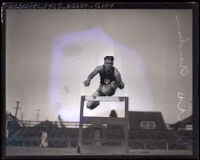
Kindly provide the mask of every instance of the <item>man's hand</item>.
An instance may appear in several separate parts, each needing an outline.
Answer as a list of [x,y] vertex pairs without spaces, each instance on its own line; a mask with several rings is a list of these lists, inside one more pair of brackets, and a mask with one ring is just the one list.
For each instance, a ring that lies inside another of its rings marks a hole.
[[121,89],[125,88],[124,87],[124,83],[122,82],[117,86]]
[[85,80],[84,82],[84,86],[89,86],[90,85],[90,81],[89,80]]
[[110,88],[117,89],[118,86],[116,82],[114,81],[112,81],[110,85],[112,87]]

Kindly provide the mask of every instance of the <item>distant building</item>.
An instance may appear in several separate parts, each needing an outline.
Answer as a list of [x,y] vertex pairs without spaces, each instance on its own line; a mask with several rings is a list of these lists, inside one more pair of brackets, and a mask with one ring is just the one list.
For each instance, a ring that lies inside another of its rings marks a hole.
[[13,134],[19,129],[21,128],[21,125],[18,119],[10,113],[6,113],[6,137],[9,137]]
[[154,130],[166,130],[166,126],[162,115],[161,112],[144,112],[130,111],[129,114],[129,129],[132,130],[151,129]]
[[173,128],[175,130],[192,130],[193,128],[193,126],[192,115],[182,120],[170,125],[172,129]]

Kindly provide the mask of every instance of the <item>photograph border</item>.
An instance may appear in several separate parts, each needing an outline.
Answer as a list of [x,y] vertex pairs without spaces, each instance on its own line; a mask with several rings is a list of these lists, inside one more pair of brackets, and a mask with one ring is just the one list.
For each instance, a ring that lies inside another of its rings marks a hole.
[[[1,9],[2,16],[1,19],[1,78],[1,123],[2,121],[1,127],[2,131],[1,144],[2,150],[1,148],[2,159],[95,159],[155,159],[199,159],[199,124],[198,126],[199,119],[199,6],[197,2],[178,2],[174,3],[170,2],[112,2],[62,2],[58,3],[52,2],[2,2]],[[193,30],[192,34],[193,38],[193,96],[193,155],[189,156],[177,155],[173,156],[165,155],[159,156],[161,155],[150,156],[152,155],[140,155],[142,156],[134,155],[114,155],[110,156],[100,155],[91,155],[57,156],[5,156],[5,118],[6,112],[5,108],[6,104],[5,98],[6,99],[6,9],[66,9],[192,9],[193,25]]]

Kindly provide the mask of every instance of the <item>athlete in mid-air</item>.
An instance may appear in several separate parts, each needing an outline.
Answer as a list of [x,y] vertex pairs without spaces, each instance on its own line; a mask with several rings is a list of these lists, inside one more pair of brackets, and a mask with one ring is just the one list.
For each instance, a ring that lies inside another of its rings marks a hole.
[[[90,82],[94,76],[96,76],[99,72],[100,78],[100,84],[98,88],[92,95],[93,96],[113,96],[117,88],[123,89],[124,88],[124,84],[121,78],[120,72],[113,66],[114,62],[114,57],[112,56],[107,56],[105,57],[104,58],[104,65],[98,66],[94,69],[94,71],[89,74],[87,80],[84,81],[84,85],[87,86],[91,85],[90,84]],[[100,103],[99,101],[88,101],[87,106],[87,108],[92,109],[96,108]]]

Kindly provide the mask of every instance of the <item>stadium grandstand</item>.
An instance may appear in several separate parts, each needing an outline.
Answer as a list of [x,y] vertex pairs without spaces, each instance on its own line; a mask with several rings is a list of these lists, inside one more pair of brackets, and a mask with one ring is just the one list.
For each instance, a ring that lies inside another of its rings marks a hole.
[[[129,111],[129,141],[128,139],[130,149],[163,149],[165,150],[192,149],[192,116],[185,119],[174,124],[165,124],[163,117],[161,112],[143,112]],[[47,132],[47,140],[48,146],[46,147],[75,148],[78,146],[79,128],[79,122],[65,122],[59,116],[58,121],[25,121],[19,120],[14,116],[10,114],[6,114],[7,133],[6,142],[6,146],[40,146],[41,140],[42,132]],[[123,127],[116,125],[89,125],[84,126],[83,133],[83,143],[86,145],[117,146],[123,145],[124,134],[123,133]],[[110,117],[117,117],[116,113],[113,109],[110,114]]]

